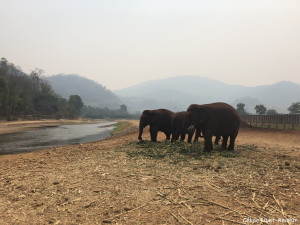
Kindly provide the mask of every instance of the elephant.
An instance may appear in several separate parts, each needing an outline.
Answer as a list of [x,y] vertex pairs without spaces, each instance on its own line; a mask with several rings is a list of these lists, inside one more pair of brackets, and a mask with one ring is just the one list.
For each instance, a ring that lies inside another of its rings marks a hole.
[[217,139],[219,139],[222,135],[223,139],[221,147],[226,150],[228,138],[230,137],[230,143],[227,149],[230,150],[234,150],[235,140],[238,134],[240,122],[239,116],[236,110],[231,106],[225,103],[221,102],[215,102],[217,103],[205,104],[201,105],[191,104],[186,111],[190,112],[190,117],[192,124],[196,127],[201,127],[204,138],[204,151],[211,151],[213,148],[212,141],[212,137],[215,135]]
[[201,131],[197,129],[194,127],[190,128],[191,124],[189,113],[190,112],[184,111],[175,113],[172,123],[172,137],[171,142],[175,141],[179,139],[183,141],[185,138],[186,134],[188,134],[188,143],[191,143],[192,137],[196,130],[196,133],[195,141],[197,141]]
[[160,131],[164,132],[166,136],[166,140],[170,140],[171,131],[171,127],[172,121],[175,115],[175,113],[166,109],[158,109],[156,110],[144,110],[140,118],[139,129],[139,134],[138,139],[142,141],[142,137],[143,129],[144,128],[148,125],[150,125],[150,129],[151,141],[156,142],[157,140],[157,135],[158,131]]
[[172,138],[171,140],[172,142],[179,139],[180,136],[180,140],[184,140],[187,133],[188,135],[188,142],[191,142],[191,139],[195,129],[188,129],[191,124],[190,120],[189,119],[189,113],[185,111],[181,111],[183,112],[179,112],[175,113],[175,115],[172,121]]

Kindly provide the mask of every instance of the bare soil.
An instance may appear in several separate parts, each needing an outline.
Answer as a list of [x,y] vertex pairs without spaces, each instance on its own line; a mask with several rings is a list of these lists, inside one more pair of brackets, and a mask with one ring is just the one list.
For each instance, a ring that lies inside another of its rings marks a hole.
[[[137,121],[130,121],[125,128],[111,138],[96,142],[59,147],[21,154],[0,156],[0,224],[193,224],[252,224],[254,219],[268,219],[273,220],[272,224],[300,224],[300,131],[241,128],[236,143],[236,150],[232,152],[217,149],[210,153],[202,153],[203,142],[190,144],[164,142],[165,136],[159,132],[158,143],[138,142]],[[149,140],[149,132],[145,130],[143,138]],[[256,224],[270,224],[266,223],[256,222]],[[283,222],[277,221],[282,218]]]

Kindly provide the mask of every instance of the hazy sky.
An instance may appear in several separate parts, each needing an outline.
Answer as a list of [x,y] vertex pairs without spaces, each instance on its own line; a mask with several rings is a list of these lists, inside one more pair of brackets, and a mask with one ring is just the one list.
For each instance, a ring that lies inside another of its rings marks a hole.
[[0,0],[0,56],[21,67],[25,72],[29,72],[33,69],[40,68],[44,70],[46,75],[75,73],[97,81],[112,90],[127,87],[144,81],[182,75],[194,75],[211,78],[231,84],[240,84],[250,86],[273,83],[284,80],[300,83],[300,0],[155,0]]

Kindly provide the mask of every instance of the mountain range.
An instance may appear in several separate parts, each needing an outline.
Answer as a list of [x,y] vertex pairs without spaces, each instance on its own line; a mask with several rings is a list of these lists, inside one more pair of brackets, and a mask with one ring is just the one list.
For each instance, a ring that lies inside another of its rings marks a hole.
[[282,81],[271,85],[267,85],[252,87],[237,85],[231,85],[216,80],[195,76],[181,76],[144,82],[137,85],[122,89],[111,91],[95,81],[74,74],[68,75],[61,74],[45,78],[52,86],[55,92],[63,97],[68,99],[70,95],[78,94],[86,105],[103,108],[120,108],[120,105],[125,104],[131,113],[141,112],[145,109],[152,109],[165,108],[174,111],[185,111],[190,104],[203,104],[215,102],[225,102],[232,105],[235,109],[238,103],[244,103],[246,111],[250,113],[255,113],[254,107],[258,104],[262,104],[268,109],[274,109],[281,113],[288,113],[287,109],[292,103],[300,101],[300,85],[296,83],[286,81]]
[[279,82],[272,85],[267,85],[252,87],[237,85],[231,85],[218,81],[206,78],[195,76],[180,76],[145,82],[134,86],[114,91],[114,93],[118,95],[122,102],[128,106],[129,110],[136,111],[141,111],[144,109],[166,108],[175,111],[186,110],[190,104],[204,104],[214,102],[226,102],[236,108],[237,103],[245,103],[245,109],[250,113],[255,113],[254,107],[258,104],[262,104],[269,109],[274,109],[281,113],[288,113],[287,108],[294,102],[300,101],[300,85],[292,82],[284,81]]
[[120,108],[122,104],[121,100],[113,93],[100,84],[95,81],[86,78],[75,74],[57,74],[59,75],[50,76],[45,78],[51,85],[54,91],[62,97],[68,99],[70,95],[79,95],[84,103],[84,104],[95,107],[104,108],[106,107],[112,109]]

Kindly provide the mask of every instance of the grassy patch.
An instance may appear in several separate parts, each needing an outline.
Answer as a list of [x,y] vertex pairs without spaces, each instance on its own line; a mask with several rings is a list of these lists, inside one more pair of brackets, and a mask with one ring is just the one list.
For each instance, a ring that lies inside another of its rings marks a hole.
[[109,133],[112,135],[113,135],[117,133],[121,132],[126,129],[131,125],[130,122],[126,121],[123,121],[119,122],[113,125],[116,127]]
[[160,142],[143,141],[141,142],[132,142],[127,145],[123,146],[128,156],[132,158],[135,157],[144,157],[157,160],[166,160],[172,162],[170,163],[186,162],[190,160],[204,160],[205,158],[209,158],[218,156],[228,158],[232,158],[237,157],[241,155],[242,151],[249,150],[257,150],[257,147],[253,145],[238,145],[234,151],[222,150],[220,146],[214,146],[214,150],[210,152],[204,152],[203,142],[190,143],[182,142],[183,141],[170,142],[166,141]]

